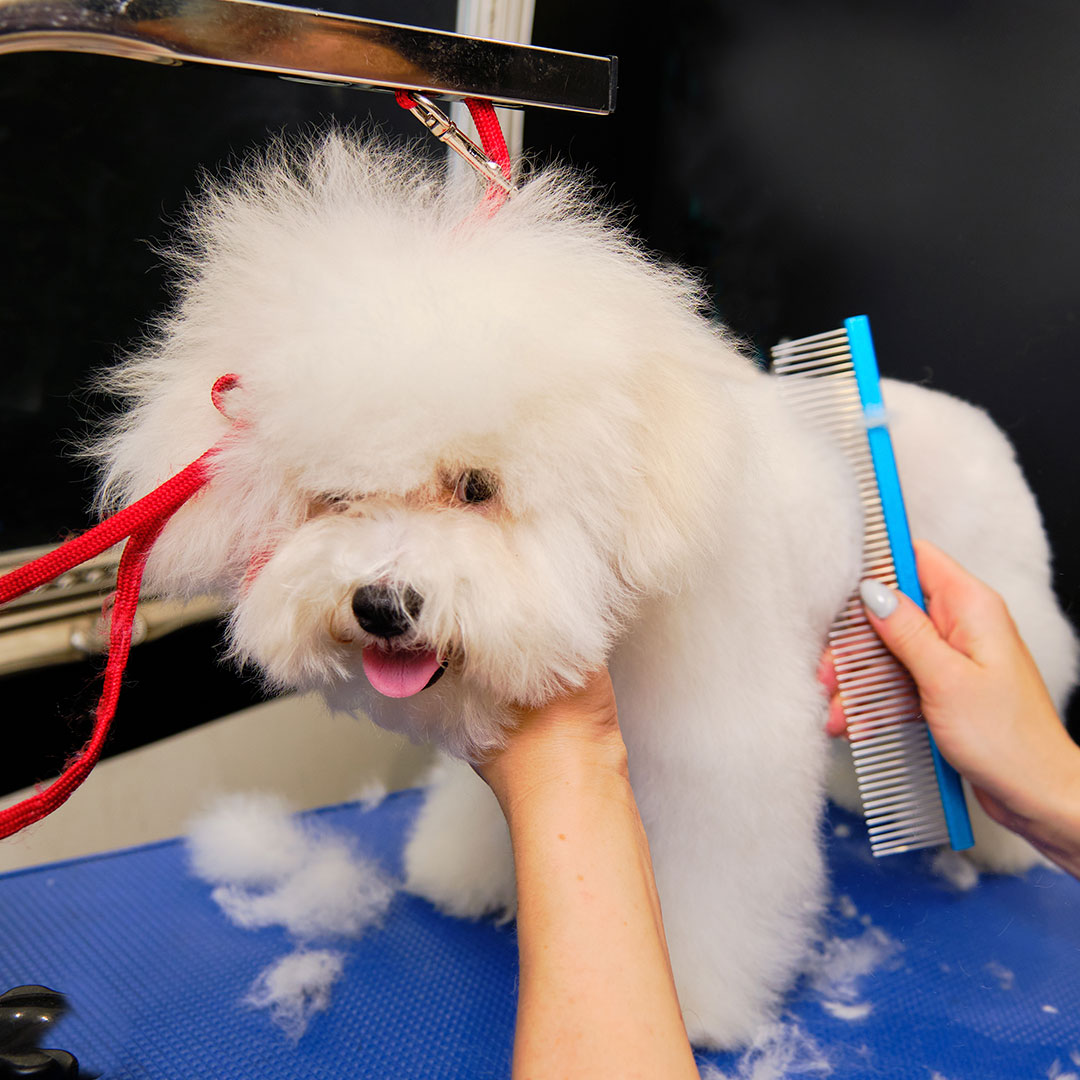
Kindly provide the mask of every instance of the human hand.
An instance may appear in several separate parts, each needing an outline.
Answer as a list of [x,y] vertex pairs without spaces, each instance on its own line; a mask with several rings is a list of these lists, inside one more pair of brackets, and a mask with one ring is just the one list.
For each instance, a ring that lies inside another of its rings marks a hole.
[[541,707],[515,710],[518,722],[508,735],[505,743],[475,769],[494,791],[505,813],[531,793],[547,785],[571,780],[588,783],[591,777],[601,778],[616,775],[624,780],[627,774],[626,750],[619,727],[613,687],[605,667],[590,676],[582,687],[565,691]]
[[[924,716],[944,757],[972,783],[976,795],[991,817],[1017,832],[1063,865],[1080,856],[1080,752],[1064,730],[1047,689],[1000,596],[928,542],[915,543],[920,580],[927,603],[926,615],[907,597],[871,580],[860,587],[872,627],[915,679]],[[845,727],[834,679],[826,671],[824,680],[833,697],[826,729],[832,734],[841,734]]]

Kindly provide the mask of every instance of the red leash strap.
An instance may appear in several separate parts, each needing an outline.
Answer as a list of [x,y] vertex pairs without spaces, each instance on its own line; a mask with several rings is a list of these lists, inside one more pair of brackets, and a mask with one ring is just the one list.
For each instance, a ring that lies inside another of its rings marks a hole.
[[[139,528],[125,546],[118,572],[116,593],[111,615],[109,653],[102,693],[97,706],[92,736],[81,752],[50,786],[0,812],[0,837],[7,837],[48,815],[65,802],[84,781],[100,757],[115,711],[131,642],[132,628],[146,556],[164,521]],[[0,579],[1,586],[7,579]]]
[[494,108],[491,102],[483,99],[467,98],[465,102],[476,127],[484,150],[493,161],[498,164],[507,178],[511,177],[511,166],[508,149]]
[[[100,756],[116,707],[131,643],[132,628],[138,602],[145,563],[151,547],[175,511],[202,488],[212,477],[211,462],[219,447],[214,447],[145,497],[39,559],[0,577],[0,604],[5,603],[53,579],[130,536],[120,560],[110,624],[109,650],[102,691],[96,710],[92,737],[80,753],[50,786],[0,812],[0,838],[7,837],[46,816],[63,804],[86,778]],[[218,393],[221,379],[214,386]]]
[[216,451],[212,449],[145,497],[38,559],[0,577],[0,604],[8,602],[45,583],[113,546],[134,533],[142,524],[155,519],[165,520],[209,479],[209,460]]
[[[484,150],[499,167],[508,180],[511,176],[511,164],[507,146],[494,108],[490,101],[472,98],[466,98],[465,102],[475,125]],[[501,207],[507,198],[507,192],[495,184],[489,183],[485,193],[485,202],[492,214]]]

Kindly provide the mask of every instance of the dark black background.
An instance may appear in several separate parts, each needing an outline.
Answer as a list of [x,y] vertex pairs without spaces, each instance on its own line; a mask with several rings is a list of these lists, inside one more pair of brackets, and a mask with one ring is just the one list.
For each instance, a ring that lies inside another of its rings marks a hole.
[[[1041,502],[1057,557],[1056,586],[1075,621],[1080,610],[1074,405],[1080,349],[1080,124],[1080,10],[1065,0],[876,3],[756,1],[669,4],[640,19],[624,3],[538,0],[536,44],[620,56],[620,108],[613,119],[530,110],[525,143],[539,158],[560,157],[591,169],[654,247],[705,272],[719,315],[764,352],[775,339],[835,328],[847,314],[870,313],[884,373],[927,382],[985,406],[1010,435]],[[174,69],[92,56],[33,54],[0,57],[0,234],[4,243],[0,294],[0,452],[4,454],[0,549],[50,542],[88,523],[89,483],[67,448],[86,429],[95,404],[84,391],[89,371],[111,360],[167,301],[155,250],[203,168],[213,169],[279,130],[369,118],[411,137],[418,128],[386,95],[312,87],[205,68]],[[215,663],[218,628],[200,626],[135,650],[111,745],[113,753],[259,700],[257,683]],[[91,665],[71,665],[0,679],[6,730],[25,739],[26,751],[0,763],[0,791],[49,775],[85,736],[85,713],[97,695]],[[353,1],[336,10],[447,28],[454,22],[449,0]]]

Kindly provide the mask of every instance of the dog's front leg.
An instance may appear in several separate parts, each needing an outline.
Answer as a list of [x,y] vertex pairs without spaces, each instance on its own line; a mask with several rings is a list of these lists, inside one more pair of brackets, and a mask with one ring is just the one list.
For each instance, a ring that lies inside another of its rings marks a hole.
[[691,638],[669,636],[684,648],[663,652],[651,642],[612,663],[621,720],[630,755],[631,780],[648,835],[675,981],[692,1043],[715,1048],[745,1045],[774,1014],[803,963],[823,904],[825,877],[820,838],[826,742],[822,729],[824,701],[808,663],[803,673],[774,665],[761,679],[745,653],[727,655],[739,666],[724,672],[724,650],[704,647],[712,662],[700,663]]
[[642,798],[674,976],[690,1040],[696,1045],[720,1049],[746,1044],[774,1014],[802,965],[823,903],[826,876],[817,838],[819,815],[818,795],[801,801],[802,822],[786,810],[771,821],[769,806],[747,805],[743,796],[717,789],[717,778],[707,769],[696,770],[687,761],[681,789],[673,788],[661,796]]

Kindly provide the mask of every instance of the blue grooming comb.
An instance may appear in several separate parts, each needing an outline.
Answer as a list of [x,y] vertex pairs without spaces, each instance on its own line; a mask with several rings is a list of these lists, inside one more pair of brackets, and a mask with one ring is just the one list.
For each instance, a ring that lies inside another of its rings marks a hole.
[[[918,696],[910,677],[872,631],[856,593],[848,602],[829,634],[863,808],[875,856],[946,843],[960,851],[974,843],[960,778],[940,754],[919,712]],[[783,397],[811,423],[828,435],[845,451],[858,481],[864,516],[863,577],[873,577],[901,590],[925,610],[881,392],[876,359],[867,316],[846,319],[843,329],[778,345],[773,351],[774,368]]]

